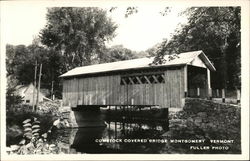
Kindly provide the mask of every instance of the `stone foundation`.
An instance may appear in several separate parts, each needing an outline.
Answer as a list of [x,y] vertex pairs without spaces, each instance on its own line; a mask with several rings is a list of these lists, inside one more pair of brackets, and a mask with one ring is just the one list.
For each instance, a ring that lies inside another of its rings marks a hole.
[[192,125],[190,124],[204,128],[215,128],[223,130],[228,130],[228,128],[238,133],[239,132],[240,122],[240,107],[238,106],[234,106],[229,104],[225,104],[215,103],[209,100],[202,99],[188,98],[187,97],[186,102],[186,103],[182,111],[174,112],[170,111],[169,115],[169,119],[173,122],[178,122],[178,119],[183,119],[183,121],[188,125]]
[[89,110],[83,110],[83,111],[71,109],[70,107],[64,107],[61,109],[61,113],[62,113],[64,119],[68,119],[67,120],[72,128],[83,127],[105,127],[106,125],[104,122],[103,116],[100,112],[99,110],[93,110],[95,111]]
[[227,139],[234,140],[234,144],[223,144],[221,145],[229,146],[230,150],[226,151],[226,153],[241,153],[241,110],[240,106],[222,103],[216,103],[210,100],[201,99],[197,98],[187,98],[186,103],[182,111],[176,112],[169,112],[169,127],[170,131],[166,132],[163,137],[171,138],[190,139],[190,138],[211,140],[212,139]]

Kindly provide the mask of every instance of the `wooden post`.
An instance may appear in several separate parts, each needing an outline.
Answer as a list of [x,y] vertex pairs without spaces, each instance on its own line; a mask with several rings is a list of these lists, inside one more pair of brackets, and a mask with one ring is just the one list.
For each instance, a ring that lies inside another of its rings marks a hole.
[[131,101],[131,105],[134,105],[134,99],[132,97]]
[[240,102],[240,96],[241,98],[240,94],[241,96],[240,92],[240,91],[241,90],[237,89],[237,104],[241,103]]
[[200,88],[198,86],[197,91],[197,96],[200,97]]
[[211,101],[212,97],[211,84],[210,71],[207,67],[207,82],[208,96]]
[[60,101],[60,109],[62,109],[63,105],[63,101]]
[[33,104],[32,102],[33,106],[32,104],[32,110],[35,111],[35,96],[36,82],[37,68],[37,59],[36,61],[35,65],[35,69],[34,73],[35,71],[34,76],[34,83],[33,96]]
[[219,97],[219,89],[216,89],[216,96]]
[[225,103],[225,89],[222,89],[222,102]]
[[188,92],[187,81],[187,65],[185,65],[184,68],[184,97],[187,97],[188,96]]
[[53,95],[54,97],[53,93],[54,83],[54,81],[52,81],[51,88],[51,99],[54,100],[54,99]]
[[40,64],[39,76],[38,85],[37,95],[36,108],[37,109],[39,101],[40,85],[41,83],[41,76],[42,68],[42,64]]
[[212,100],[212,89],[210,87],[208,90],[209,100]]
[[115,139],[117,139],[117,122],[115,120]]

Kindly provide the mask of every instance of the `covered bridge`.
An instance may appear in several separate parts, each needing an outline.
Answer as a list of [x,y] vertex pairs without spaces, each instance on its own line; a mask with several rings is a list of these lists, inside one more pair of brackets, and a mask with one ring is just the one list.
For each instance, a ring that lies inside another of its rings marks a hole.
[[83,108],[85,107],[124,106],[159,106],[163,108],[182,108],[184,105],[186,96],[192,96],[194,89],[199,88],[201,97],[208,97],[210,89],[210,71],[215,71],[215,67],[213,65],[202,51],[189,52],[181,53],[177,55],[165,56],[165,62],[160,65],[152,65],[154,57],[148,58],[142,58],[94,65],[79,67],[75,68],[60,76],[63,80],[63,105],[66,106]]

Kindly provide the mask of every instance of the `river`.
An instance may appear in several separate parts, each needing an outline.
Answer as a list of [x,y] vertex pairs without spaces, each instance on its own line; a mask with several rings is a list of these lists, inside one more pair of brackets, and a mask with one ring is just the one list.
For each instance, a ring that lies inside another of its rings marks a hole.
[[161,135],[168,131],[168,124],[164,124],[155,122],[147,123],[133,123],[114,121],[105,122],[106,127],[99,127],[81,128],[67,129],[57,130],[53,135],[52,140],[56,140],[60,152],[67,153],[100,153],[137,153],[159,153],[165,145],[166,141]]

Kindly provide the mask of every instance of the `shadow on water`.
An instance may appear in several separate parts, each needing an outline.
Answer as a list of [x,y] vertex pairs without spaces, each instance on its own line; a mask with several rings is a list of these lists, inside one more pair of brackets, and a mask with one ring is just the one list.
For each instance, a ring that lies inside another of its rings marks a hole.
[[141,122],[137,123],[133,122],[125,122],[124,120],[120,121],[114,120],[116,121],[106,121],[106,127],[94,127],[86,128],[70,129],[58,130],[57,134],[61,135],[60,139],[58,139],[58,145],[61,151],[65,153],[159,153],[159,152],[165,144],[155,142],[155,143],[150,142],[155,140],[160,139],[162,134],[168,129],[168,125],[156,122],[146,123]]
[[155,107],[156,108],[138,107],[131,106],[123,107],[113,106],[106,108],[102,108],[95,111],[95,117],[89,118],[89,113],[93,114],[93,110],[85,108],[85,110],[81,112],[84,114],[78,119],[84,120],[85,124],[88,123],[91,125],[95,120],[100,118],[106,125],[106,127],[89,127],[74,129],[70,129],[58,130],[55,136],[59,146],[60,150],[66,153],[159,153],[159,152],[165,144],[155,143],[151,143],[152,139],[161,139],[161,135],[167,131],[168,131],[168,110]]

